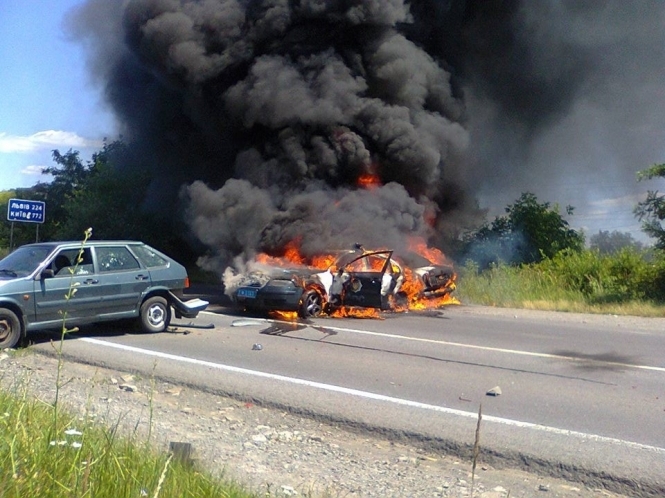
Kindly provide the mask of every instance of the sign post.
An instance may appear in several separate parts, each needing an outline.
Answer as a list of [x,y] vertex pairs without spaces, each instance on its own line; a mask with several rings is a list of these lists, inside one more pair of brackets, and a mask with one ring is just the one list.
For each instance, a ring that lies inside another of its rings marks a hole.
[[7,220],[12,222],[10,230],[10,251],[13,251],[13,229],[15,221],[23,222],[36,223],[36,242],[38,242],[39,236],[39,224],[44,223],[45,219],[45,202],[41,201],[26,200],[20,199],[9,199],[7,213]]

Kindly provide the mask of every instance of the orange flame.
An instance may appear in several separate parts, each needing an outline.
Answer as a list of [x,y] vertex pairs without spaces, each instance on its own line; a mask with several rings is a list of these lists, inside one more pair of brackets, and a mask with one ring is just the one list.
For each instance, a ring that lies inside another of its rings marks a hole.
[[359,176],[357,180],[357,186],[369,190],[371,190],[382,186],[382,182],[378,174],[376,173],[377,169],[377,163],[370,163],[365,166],[366,171]]
[[378,309],[370,308],[342,307],[340,307],[332,312],[330,316],[338,318],[363,318],[380,319],[381,317]]
[[408,241],[410,250],[424,257],[433,263],[441,265],[450,264],[443,252],[436,248],[430,248],[423,239],[419,237],[410,237]]
[[269,265],[278,266],[282,267],[295,264],[298,265],[302,265],[306,264],[306,258],[300,254],[300,239],[292,240],[285,246],[283,256],[273,256],[263,253],[258,254],[255,258],[257,262]]
[[298,317],[298,312],[280,311],[272,310],[268,314],[272,319],[284,321],[297,321]]
[[336,259],[334,255],[330,254],[324,255],[314,256],[311,260],[310,265],[315,268],[324,270],[330,267],[334,263]]
[[380,179],[377,174],[371,173],[364,173],[358,177],[357,184],[359,187],[370,190],[382,186],[382,183]]
[[[441,292],[439,296],[424,296],[424,285],[421,279],[409,268],[402,268],[403,279],[400,291],[407,298],[392,297],[392,310],[400,312],[433,309],[452,304],[460,304],[459,300],[450,294],[455,288],[456,275],[453,276],[446,292]],[[304,265],[323,270],[330,268],[336,260],[336,256],[332,254],[319,255],[309,258],[305,257],[300,251],[300,239],[288,243],[281,257],[271,256],[263,253],[256,256],[257,261],[275,266]],[[443,265],[449,264],[443,252],[436,248],[429,247],[422,238],[413,237],[409,241],[409,249],[414,252],[426,258],[433,263]],[[331,317],[377,318],[381,318],[380,310],[372,308],[341,307],[331,313]],[[297,320],[297,312],[273,311],[269,313],[273,318],[290,321]],[[385,259],[377,258],[368,258],[373,271],[380,271],[385,264]],[[400,268],[394,267],[388,271],[398,272]]]

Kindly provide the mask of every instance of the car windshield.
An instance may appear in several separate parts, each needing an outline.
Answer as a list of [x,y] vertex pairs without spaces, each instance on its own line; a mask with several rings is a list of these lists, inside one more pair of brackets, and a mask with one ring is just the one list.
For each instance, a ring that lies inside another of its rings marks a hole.
[[430,260],[416,253],[410,252],[404,256],[403,255],[403,260],[410,266],[416,268],[430,266],[434,265]]
[[380,272],[385,269],[387,260],[389,260],[392,253],[389,251],[383,251],[379,252],[370,252],[362,254],[357,253],[348,253],[341,256],[337,259],[335,266],[339,269],[344,268],[345,271],[358,272]]
[[5,278],[9,277],[13,278],[26,276],[33,272],[47,257],[53,250],[53,246],[24,246],[15,250],[0,261],[0,278]]

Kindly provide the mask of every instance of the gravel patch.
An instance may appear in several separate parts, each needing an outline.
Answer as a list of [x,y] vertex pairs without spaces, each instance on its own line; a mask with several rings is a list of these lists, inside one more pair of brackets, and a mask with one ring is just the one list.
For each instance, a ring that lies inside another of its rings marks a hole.
[[[315,419],[207,393],[157,380],[72,362],[65,360],[61,377],[67,382],[59,391],[60,400],[76,415],[111,426],[119,426],[129,433],[136,431],[145,439],[149,429],[158,448],[167,451],[172,441],[192,444],[194,461],[211,472],[243,484],[258,495],[267,497],[298,496],[325,498],[332,497],[430,498],[435,497],[472,497],[491,498],[524,497],[620,497],[603,489],[590,489],[581,484],[530,474],[520,470],[495,468],[482,462],[482,447],[476,471],[473,496],[471,490],[471,462],[449,455],[434,453],[372,433],[360,432]],[[54,400],[57,359],[28,351],[0,353],[1,384],[6,388],[28,393],[46,402]]]

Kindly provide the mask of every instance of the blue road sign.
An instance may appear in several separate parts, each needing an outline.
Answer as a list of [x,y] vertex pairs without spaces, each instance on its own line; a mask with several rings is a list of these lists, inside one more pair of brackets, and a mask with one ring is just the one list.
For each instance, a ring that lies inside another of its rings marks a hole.
[[7,221],[15,221],[37,223],[43,223],[45,220],[45,202],[19,199],[9,199],[8,205],[7,216]]

